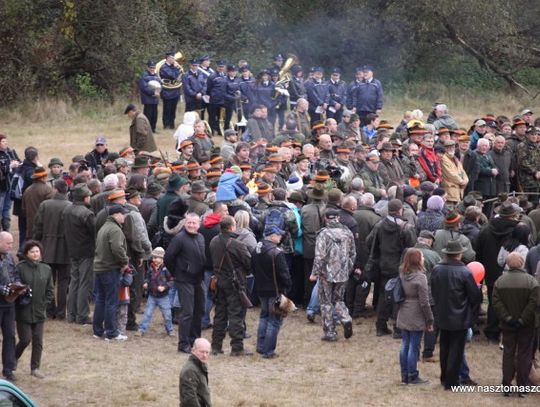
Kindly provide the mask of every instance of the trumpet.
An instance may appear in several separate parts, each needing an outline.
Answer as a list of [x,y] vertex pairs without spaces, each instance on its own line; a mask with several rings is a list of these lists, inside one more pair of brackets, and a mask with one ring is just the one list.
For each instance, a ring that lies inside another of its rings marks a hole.
[[183,61],[184,63],[184,57],[181,52],[177,52],[174,56],[174,58],[180,70],[180,72],[177,78],[173,80],[164,79],[159,76],[160,69],[166,61],[166,59],[160,60],[156,65],[156,72],[157,76],[161,79],[162,83],[162,88],[164,89],[171,90],[178,89],[182,86],[182,82],[181,78],[184,73],[182,66]]

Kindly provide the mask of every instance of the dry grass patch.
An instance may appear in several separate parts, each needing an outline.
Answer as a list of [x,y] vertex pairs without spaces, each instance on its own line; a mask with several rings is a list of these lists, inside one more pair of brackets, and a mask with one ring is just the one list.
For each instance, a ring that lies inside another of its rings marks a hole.
[[[211,358],[209,364],[211,393],[216,406],[244,406],[249,407],[272,406],[392,406],[405,403],[422,406],[463,404],[469,406],[514,405],[517,399],[504,399],[501,394],[453,394],[443,390],[438,383],[439,364],[419,363],[419,371],[432,382],[425,386],[401,386],[398,357],[400,341],[388,337],[376,338],[373,331],[374,319],[360,320],[361,324],[355,324],[355,335],[349,340],[340,339],[337,343],[323,343],[320,339],[322,332],[320,325],[308,323],[300,310],[287,319],[280,334],[278,345],[279,358],[267,361],[259,356],[236,358],[228,356],[229,348],[227,339],[224,345],[225,354]],[[176,339],[165,336],[160,316],[156,316],[153,326],[143,338],[131,336],[126,343],[112,343],[92,338],[90,326],[71,325],[63,322],[51,321],[46,322],[45,345],[42,367],[47,376],[43,381],[29,376],[29,352],[24,354],[19,364],[17,384],[27,392],[43,407],[115,406],[144,406],[153,407],[178,405],[178,374],[187,356],[176,352]],[[496,345],[490,345],[478,336],[466,349],[473,379],[484,385],[500,383],[502,354]],[[251,309],[248,313],[248,327],[252,337],[246,340],[246,347],[254,351],[258,312]],[[537,406],[540,401],[540,393],[519,401],[522,406]],[[205,331],[204,336],[210,339],[212,331]]]

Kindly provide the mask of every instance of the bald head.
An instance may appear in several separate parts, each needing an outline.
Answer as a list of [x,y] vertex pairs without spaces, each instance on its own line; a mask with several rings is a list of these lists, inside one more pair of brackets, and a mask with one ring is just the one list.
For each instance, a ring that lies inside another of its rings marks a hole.
[[511,252],[507,257],[506,262],[509,268],[512,269],[523,269],[523,268],[525,264],[525,260],[522,255],[516,252]]
[[352,213],[353,212],[357,209],[357,199],[351,196],[347,196],[343,198],[341,205],[342,209]]
[[321,149],[326,150],[331,150],[332,148],[332,143],[331,136],[327,134],[323,134],[319,136],[319,145]]
[[1,232],[0,233],[0,254],[6,254],[13,250],[13,244],[14,240],[12,235],[9,232],[3,231]]
[[208,360],[210,353],[211,349],[211,345],[209,341],[207,339],[203,338],[197,338],[194,342],[192,349],[192,354],[198,358],[201,362],[206,363]]

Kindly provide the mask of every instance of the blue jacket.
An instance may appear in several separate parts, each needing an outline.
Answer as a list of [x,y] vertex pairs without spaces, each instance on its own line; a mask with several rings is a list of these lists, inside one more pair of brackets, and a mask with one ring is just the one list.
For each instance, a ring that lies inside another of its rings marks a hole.
[[469,150],[470,149],[472,151],[476,150],[477,146],[478,140],[483,137],[475,130],[471,133],[470,138]]
[[335,84],[331,81],[328,82],[330,98],[329,106],[335,106],[336,102],[344,106],[345,106],[347,102],[347,85],[344,81],[340,80]]
[[241,92],[241,100],[244,105],[247,109],[248,112],[251,112],[253,105],[253,99],[254,101],[253,93],[253,89],[254,79],[251,77],[247,80],[241,77],[239,81],[239,88]]
[[236,77],[235,76],[232,80],[229,76],[226,76],[226,87],[225,100],[227,104],[233,104],[235,101],[236,92],[240,90],[240,78]]
[[317,107],[323,105],[324,103],[328,104],[330,102],[330,98],[329,87],[328,82],[324,81],[317,83],[313,80],[309,80],[305,82],[305,86],[307,94],[307,98],[309,103],[309,111],[314,112]]
[[355,100],[356,104],[352,107],[356,107],[357,112],[374,112],[377,110],[382,109],[383,105],[383,90],[382,85],[380,81],[376,79],[372,79],[370,83],[363,82],[356,87],[355,92],[356,95]]
[[357,97],[356,91],[357,87],[363,82],[357,80],[353,80],[348,86],[347,93],[347,109],[351,109],[357,105],[356,99]]
[[256,81],[250,86],[250,90],[252,98],[250,105],[251,109],[255,105],[261,104],[267,107],[268,111],[272,109],[277,105],[277,100],[273,98],[275,91],[275,86],[273,82],[269,81],[268,85],[266,87],[262,82]]
[[196,101],[195,97],[199,92],[203,95],[206,94],[206,81],[204,76],[200,72],[195,73],[189,71],[183,75],[182,79],[183,85],[183,89],[186,103],[192,103]]
[[241,180],[239,175],[234,173],[225,172],[220,178],[216,193],[216,201],[231,201],[236,199],[242,195],[246,195],[250,192]]
[[[171,80],[171,81],[175,80],[179,77],[180,73],[180,69],[169,65],[166,63],[161,66],[159,73],[161,79],[164,80]],[[161,94],[162,99],[168,100],[171,99],[175,99],[180,97],[180,89],[172,89],[168,90],[163,88]]]
[[149,71],[145,71],[139,80],[138,85],[140,93],[141,101],[142,105],[155,105],[159,103],[159,97],[154,95],[154,88],[148,85],[148,82],[154,80],[161,84],[161,79],[156,75],[152,75]]
[[216,72],[210,76],[207,80],[207,93],[210,97],[210,103],[212,104],[225,105],[226,83],[226,78],[225,74],[220,74]]

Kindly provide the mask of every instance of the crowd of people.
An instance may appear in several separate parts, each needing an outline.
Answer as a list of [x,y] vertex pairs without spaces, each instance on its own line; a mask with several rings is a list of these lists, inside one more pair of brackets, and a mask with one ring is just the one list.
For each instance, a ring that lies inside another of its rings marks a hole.
[[[169,54],[158,76],[152,61],[139,83],[145,114],[131,104],[124,110],[131,120],[129,145],[117,152],[109,151],[106,136],[98,136],[90,153],[75,156],[67,166],[57,157],[42,166],[37,147],[25,147],[22,161],[0,134],[0,261],[2,265],[0,300],[4,376],[13,381],[18,358],[32,341],[32,375],[45,377],[39,368],[45,317],[78,324],[92,324],[95,339],[126,341],[129,331],[146,336],[156,307],[162,311],[165,334],[175,335],[173,325],[178,324],[178,352],[193,354],[190,369],[203,369],[209,353],[221,355],[226,335],[230,336],[230,356],[250,356],[243,340],[251,335],[245,321],[247,307],[261,307],[255,351],[267,360],[277,357],[278,335],[288,309],[304,308],[308,323],[315,323],[320,314],[323,341],[339,341],[338,325],[342,327],[345,340],[353,337],[353,319],[375,315],[376,335],[401,339],[401,379],[404,384],[425,384],[416,367],[423,337],[422,361],[435,362],[436,341],[440,341],[441,382],[445,388],[472,383],[465,355],[465,343],[484,321],[480,306],[484,285],[489,306],[483,332],[489,341],[503,347],[503,384],[510,385],[516,372],[518,385],[527,385],[538,344],[539,288],[540,174],[540,122],[528,108],[511,117],[486,114],[461,128],[443,102],[436,102],[425,121],[421,110],[408,111],[396,126],[382,119],[383,89],[369,65],[358,68],[354,82],[346,85],[336,67],[327,82],[320,67],[313,68],[304,82],[302,66],[293,65],[291,81],[277,83],[283,58],[277,54],[272,69],[262,69],[254,80],[248,64],[238,67],[219,61],[214,72],[207,57],[192,60],[182,79],[185,107],[182,124],[175,128],[175,114],[181,90],[152,87],[148,82],[179,78],[179,66]],[[164,128],[174,128],[176,158],[169,160],[156,152],[155,134],[159,96],[164,102]],[[399,275],[404,301],[390,302],[384,287]],[[18,263],[12,255],[13,237],[10,233],[12,206],[19,225]],[[485,267],[485,279],[477,283],[465,265],[476,260]],[[205,329],[212,329],[210,345],[198,339]],[[234,112],[238,123],[247,118],[246,128],[231,125]],[[219,111],[226,108],[222,139]],[[15,344],[14,320],[20,342]]]

